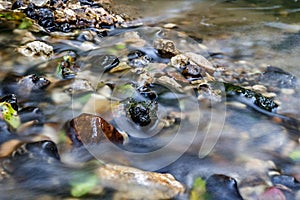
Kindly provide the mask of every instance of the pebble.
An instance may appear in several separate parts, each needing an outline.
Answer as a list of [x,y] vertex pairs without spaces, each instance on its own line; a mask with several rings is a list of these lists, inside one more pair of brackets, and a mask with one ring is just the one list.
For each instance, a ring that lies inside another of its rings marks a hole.
[[177,24],[173,23],[168,23],[164,25],[163,26],[163,27],[168,29],[172,29],[177,27]]
[[118,199],[145,199],[149,200],[164,199],[169,199],[174,197],[183,193],[185,189],[183,185],[179,182],[170,174],[164,174],[153,172],[149,172],[141,170],[131,167],[124,166],[111,164],[107,164],[97,169],[97,173],[100,180],[102,184],[110,188],[115,189],[118,193]]
[[211,175],[206,181],[206,190],[209,195],[212,198],[210,199],[231,200],[243,200],[243,199],[238,190],[236,180],[231,177],[225,175],[219,174],[213,174],[215,175]]
[[26,44],[17,48],[17,51],[25,56],[32,57],[40,57],[46,59],[50,58],[53,54],[53,47],[49,45],[44,42],[38,41],[34,41]]

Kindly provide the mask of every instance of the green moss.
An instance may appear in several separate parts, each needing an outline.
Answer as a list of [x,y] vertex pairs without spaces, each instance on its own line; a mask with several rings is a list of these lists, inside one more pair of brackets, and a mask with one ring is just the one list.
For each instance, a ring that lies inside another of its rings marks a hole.
[[275,103],[273,98],[269,98],[264,96],[261,94],[245,88],[228,83],[224,83],[226,95],[228,97],[239,97],[243,98],[242,101],[249,103],[251,103],[259,107],[260,108],[269,112],[274,112],[278,106],[279,105]]
[[3,20],[10,21],[14,21],[19,29],[27,29],[32,26],[34,22],[31,19],[27,18],[25,14],[20,12],[6,11],[1,13],[0,14],[0,19]]

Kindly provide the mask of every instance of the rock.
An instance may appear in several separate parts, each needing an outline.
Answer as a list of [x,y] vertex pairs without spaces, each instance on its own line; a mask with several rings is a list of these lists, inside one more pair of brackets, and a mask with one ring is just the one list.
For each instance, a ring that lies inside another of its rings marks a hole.
[[31,158],[41,160],[46,160],[44,161],[51,162],[52,160],[56,160],[59,161],[60,159],[59,153],[55,143],[49,140],[42,140],[44,141],[39,141],[35,142],[27,143],[22,146],[18,149],[16,151],[13,155],[13,159],[17,159],[17,157],[29,157],[26,159]]
[[163,174],[152,172],[143,171],[135,168],[111,164],[107,164],[102,167],[98,168],[96,172],[103,185],[107,187],[111,188],[117,191],[119,199],[148,199],[146,200],[155,199],[169,199],[174,197],[183,193],[185,189],[183,185],[179,182],[175,180],[173,176],[169,174]]
[[203,68],[209,72],[212,73],[216,71],[216,69],[211,62],[209,62],[206,58],[201,55],[195,53],[189,52],[184,54],[189,58],[189,59],[202,68]]
[[166,23],[168,24],[164,24],[163,27],[168,29],[172,29],[177,27],[177,25],[173,23]]
[[178,69],[180,69],[185,68],[183,67],[189,64],[189,58],[183,54],[178,54],[180,55],[173,56],[171,59],[170,64],[174,67]]
[[8,138],[4,141],[1,141],[0,148],[0,158],[3,158],[9,156],[18,148],[23,145],[27,143],[29,143],[43,141],[49,140],[49,138],[43,135],[29,135],[31,136],[21,137],[16,137],[14,136],[10,138]]
[[206,180],[206,190],[209,195],[211,199],[230,200],[243,200],[242,196],[241,196],[237,187],[237,183],[235,179],[232,178],[225,175],[217,174],[215,174],[211,176]]
[[89,81],[85,79],[76,78],[72,83],[64,88],[64,91],[69,94],[73,94],[71,95],[89,92],[93,92],[94,90],[94,89]]
[[174,42],[170,40],[162,39],[158,39],[154,41],[153,47],[158,50],[159,54],[164,58],[170,58],[178,54],[179,54],[179,50],[176,47]]
[[289,73],[277,67],[269,66],[268,66],[264,73],[261,75],[259,79],[262,84],[274,87],[283,88],[295,88],[297,80],[296,77]]
[[261,94],[245,88],[228,83],[224,83],[226,95],[228,98],[232,98],[237,100],[240,102],[244,103],[249,106],[256,110],[265,114],[268,114],[268,112],[275,112],[278,106],[278,104],[271,98],[266,97],[262,95]]
[[271,180],[274,185],[279,184],[283,185],[293,190],[300,190],[300,182],[293,177],[294,176],[284,175],[276,175],[272,177]]
[[262,194],[258,197],[258,200],[286,200],[286,198],[282,191],[280,190],[275,187],[271,187],[269,188]]
[[202,70],[199,66],[192,64],[188,64],[182,71],[182,75],[190,81],[194,81],[197,80],[202,79],[202,74],[201,76]]
[[126,139],[126,135],[120,133],[114,126],[110,124],[102,118],[96,115],[83,113],[77,117],[76,117],[69,122],[69,130],[67,130],[68,134],[69,137],[75,146],[77,145],[86,144],[93,144],[105,141],[111,141],[111,142],[123,144],[124,143]]
[[128,55],[128,65],[130,66],[139,68],[147,66],[152,60],[152,58],[143,52],[139,50],[137,50],[130,52]]
[[25,56],[32,57],[40,57],[46,59],[50,58],[53,54],[53,47],[49,45],[44,42],[38,41],[34,41],[26,44],[17,48],[17,51]]
[[149,101],[137,101],[133,99],[129,99],[131,100],[127,103],[126,107],[127,112],[134,123],[140,126],[146,126],[150,124],[153,120],[157,119],[157,113],[156,115],[157,109],[157,102],[148,100]]
[[30,2],[37,6],[40,6],[41,7],[45,5],[50,1],[48,0],[30,0]]

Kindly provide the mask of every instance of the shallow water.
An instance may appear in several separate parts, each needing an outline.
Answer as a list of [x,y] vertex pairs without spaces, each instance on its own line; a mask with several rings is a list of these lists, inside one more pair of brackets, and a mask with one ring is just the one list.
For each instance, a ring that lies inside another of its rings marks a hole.
[[[285,126],[275,122],[271,118],[235,102],[221,104],[212,108],[198,103],[193,91],[189,91],[190,97],[179,97],[174,87],[169,87],[164,97],[159,102],[159,115],[163,118],[164,112],[182,112],[185,116],[180,125],[166,130],[152,124],[154,128],[148,130],[134,129],[124,118],[124,113],[111,113],[104,108],[94,109],[84,105],[78,97],[67,98],[66,102],[59,105],[43,105],[44,112],[50,122],[58,124],[56,130],[60,129],[63,121],[69,120],[83,111],[95,111],[114,123],[120,128],[138,138],[124,147],[128,151],[123,151],[111,145],[98,147],[92,146],[87,146],[93,156],[100,160],[107,160],[119,163],[125,163],[142,169],[172,173],[179,180],[191,187],[194,177],[198,176],[207,177],[211,174],[217,173],[226,174],[234,177],[239,181],[253,174],[264,175],[268,165],[267,161],[272,160],[285,174],[295,174],[299,176],[299,160],[289,164],[283,162],[290,159],[290,154],[295,151],[300,150],[298,144],[298,130],[292,133]],[[213,62],[225,66],[229,71],[242,70],[247,74],[255,76],[260,73],[269,65],[278,67],[300,79],[299,65],[300,56],[300,2],[294,1],[217,1],[205,0],[201,1],[191,0],[181,1],[175,0],[163,1],[134,0],[130,1],[114,0],[117,11],[126,13],[130,16],[135,17],[137,22],[141,22],[146,26],[132,30],[128,29],[116,35],[98,40],[88,44],[76,41],[61,41],[57,43],[52,40],[57,52],[67,49],[74,49],[80,56],[81,65],[93,73],[82,73],[81,77],[88,76],[93,86],[102,81],[114,81],[121,85],[139,78],[131,74],[123,74],[119,76],[110,76],[101,71],[99,76],[94,76],[98,69],[89,65],[98,66],[103,60],[96,56],[109,53],[124,58],[128,52],[115,48],[114,44],[122,43],[126,32],[136,31],[148,43],[149,49],[144,49],[150,56],[153,39],[166,36],[162,33],[168,32],[167,38],[171,39],[182,52],[190,51],[199,53]],[[6,74],[7,69],[18,73],[31,72],[37,69],[46,74],[51,74],[41,61],[21,60],[25,57],[16,56],[12,61],[15,53],[7,54],[17,45],[14,41],[7,42],[8,35],[3,27],[0,36],[4,52],[0,59],[2,63],[1,78]],[[299,80],[294,88],[294,94],[290,94],[291,90],[279,93],[276,97],[280,103],[278,113],[299,118]],[[176,26],[170,33],[161,27],[173,22]],[[152,139],[144,140],[145,133],[152,135],[159,134],[159,140]],[[120,100],[120,95],[115,91],[112,102]],[[240,84],[246,86],[254,86],[241,80]],[[181,38],[180,32],[185,32],[189,36]],[[175,93],[175,102],[173,96],[168,93]],[[61,157],[67,160],[68,155]],[[161,151],[153,151],[161,148]],[[173,137],[174,132],[178,133]],[[58,93],[63,92],[58,89]]]

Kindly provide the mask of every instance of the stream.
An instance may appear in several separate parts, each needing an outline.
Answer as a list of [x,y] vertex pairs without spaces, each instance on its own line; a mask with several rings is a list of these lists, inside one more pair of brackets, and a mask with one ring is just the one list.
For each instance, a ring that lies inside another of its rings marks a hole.
[[[44,30],[31,25],[25,29],[18,26],[24,17],[5,15],[4,8],[11,7],[11,2],[2,0],[0,10],[0,53],[1,107],[2,111],[0,131],[3,136],[0,140],[1,180],[0,199],[188,199],[192,200],[201,199],[237,200],[300,199],[300,148],[299,144],[300,128],[299,100],[300,22],[300,2],[296,0],[276,0],[270,1],[248,0],[167,0],[115,0],[108,8],[121,16],[103,22],[104,32],[89,20],[77,23],[84,28],[79,30],[65,25],[53,26],[50,21],[38,23]],[[92,184],[95,170],[103,168],[103,163],[111,163],[164,174],[169,173],[186,189],[170,196],[154,182],[148,189],[139,186],[145,179],[134,182],[124,179],[125,184],[113,181],[97,171],[97,176],[106,178],[102,185],[101,180],[87,189],[82,195],[72,193],[75,184],[83,179],[87,185]],[[25,45],[33,41],[44,43],[32,48]],[[128,20],[128,24],[115,26],[109,23],[122,24],[120,18]],[[25,55],[31,52],[37,51],[36,55]],[[88,1],[84,5],[95,6]],[[68,30],[63,34],[58,30]],[[130,193],[131,189],[138,195]]]

